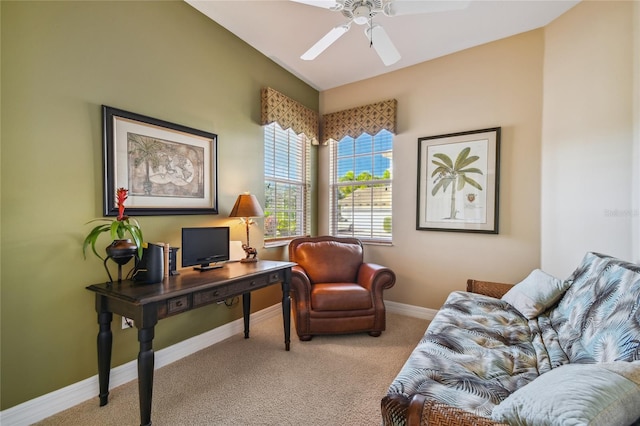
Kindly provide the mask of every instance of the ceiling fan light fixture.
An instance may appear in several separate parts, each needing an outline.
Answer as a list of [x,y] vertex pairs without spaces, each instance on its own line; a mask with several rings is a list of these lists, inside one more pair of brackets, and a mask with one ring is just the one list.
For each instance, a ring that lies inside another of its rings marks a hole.
[[353,19],[354,22],[359,25],[363,25],[367,23],[369,18],[360,16]]
[[372,16],[371,9],[368,5],[360,5],[354,9],[352,13],[353,15],[353,22],[359,25],[363,25],[367,23]]

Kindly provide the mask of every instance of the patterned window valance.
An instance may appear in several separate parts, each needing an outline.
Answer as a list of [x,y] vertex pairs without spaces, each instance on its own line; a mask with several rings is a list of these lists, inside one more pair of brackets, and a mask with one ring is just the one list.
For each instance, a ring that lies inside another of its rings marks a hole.
[[267,87],[261,89],[261,125],[265,125],[277,122],[283,130],[291,128],[296,134],[304,133],[308,139],[310,139],[312,144],[317,145],[319,140],[319,117],[318,113],[306,107],[298,102],[271,88]]
[[323,144],[327,144],[331,140],[339,141],[345,136],[350,136],[356,138],[365,133],[375,135],[383,129],[387,130],[394,134],[396,133],[396,121],[397,99],[392,99],[376,103],[341,111],[325,115],[323,115],[322,136]]

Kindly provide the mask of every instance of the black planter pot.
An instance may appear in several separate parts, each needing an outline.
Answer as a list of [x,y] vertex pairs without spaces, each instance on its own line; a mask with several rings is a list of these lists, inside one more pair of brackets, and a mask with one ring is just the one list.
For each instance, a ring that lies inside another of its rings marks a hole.
[[129,239],[122,239],[120,240],[115,240],[105,249],[108,256],[112,258],[117,264],[123,265],[127,263],[132,257],[136,255],[138,246]]
[[113,280],[107,266],[107,260],[112,259],[118,266],[118,282],[122,281],[122,266],[129,262],[132,258],[136,256],[138,248],[136,244],[129,239],[121,239],[119,240],[115,240],[108,246],[106,248],[107,257],[104,262],[104,266],[111,282],[114,281]]

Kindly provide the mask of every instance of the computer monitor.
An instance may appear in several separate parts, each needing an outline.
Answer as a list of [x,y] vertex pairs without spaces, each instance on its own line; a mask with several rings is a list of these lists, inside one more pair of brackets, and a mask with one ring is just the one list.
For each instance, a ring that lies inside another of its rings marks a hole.
[[223,266],[224,262],[228,261],[230,256],[229,245],[230,234],[229,227],[195,227],[193,228],[182,228],[182,267],[195,266],[194,269],[202,271]]

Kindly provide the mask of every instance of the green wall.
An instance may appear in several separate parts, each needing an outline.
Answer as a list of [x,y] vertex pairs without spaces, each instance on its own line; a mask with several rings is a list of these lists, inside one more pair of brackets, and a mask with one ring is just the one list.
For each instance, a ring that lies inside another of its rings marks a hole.
[[[1,409],[5,409],[97,374],[96,347],[97,324],[92,295],[84,286],[107,279],[101,263],[97,258],[82,259],[81,243],[90,226],[86,222],[102,215],[101,104],[114,107],[218,134],[219,215],[139,217],[147,241],[162,241],[179,246],[181,226],[230,225],[233,239],[243,239],[243,227],[227,216],[239,192],[250,191],[263,200],[263,170],[262,131],[259,123],[261,86],[271,86],[317,111],[319,93],[182,1],[19,2],[0,1],[1,31],[1,259]],[[161,321],[156,329],[155,351],[241,317],[241,309],[214,305]],[[135,359],[138,349],[135,330],[120,330],[119,317],[115,315],[113,367]],[[275,288],[256,293],[253,307],[256,311],[280,301],[279,289]],[[283,248],[260,251],[263,258],[284,258]],[[263,231],[258,226],[252,230],[252,241]]]

